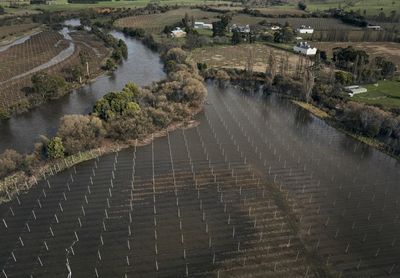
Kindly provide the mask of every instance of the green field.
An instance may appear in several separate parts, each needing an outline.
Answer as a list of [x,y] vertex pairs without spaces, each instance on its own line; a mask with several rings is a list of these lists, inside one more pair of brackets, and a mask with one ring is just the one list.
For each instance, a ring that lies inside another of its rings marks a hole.
[[356,101],[371,105],[380,105],[387,109],[394,108],[400,108],[400,81],[380,81],[377,86],[373,84],[365,86],[369,91],[366,93],[355,95],[352,99]]
[[344,8],[347,10],[361,11],[362,14],[365,9],[368,16],[376,15],[383,11],[388,16],[392,10],[400,11],[400,0],[341,0],[321,1],[323,0],[318,1],[314,1],[306,0],[308,10],[312,11],[319,10],[325,10],[331,8],[337,8],[339,7]]
[[[155,3],[163,5],[189,5],[206,4],[231,3],[226,1],[214,1],[192,0],[162,0],[158,1],[146,0],[124,1],[114,1],[116,0],[109,1],[105,1],[99,2],[95,4],[68,4],[66,0],[54,0],[51,4],[47,5],[30,5],[23,8],[25,10],[33,10],[38,9],[50,11],[59,11],[76,10],[80,10],[90,8],[132,8],[141,7],[145,6],[150,3]],[[18,11],[18,9],[10,9],[9,12],[13,12]],[[1,0],[0,3],[1,6]]]

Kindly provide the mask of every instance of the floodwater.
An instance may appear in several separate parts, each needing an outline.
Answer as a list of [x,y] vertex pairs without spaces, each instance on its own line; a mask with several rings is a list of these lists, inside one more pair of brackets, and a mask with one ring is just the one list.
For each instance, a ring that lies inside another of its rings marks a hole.
[[133,82],[141,86],[149,85],[164,78],[165,74],[158,54],[153,52],[144,46],[140,41],[126,37],[120,32],[113,31],[112,34],[116,37],[125,41],[128,47],[128,58],[120,65],[116,71],[109,75],[104,75],[99,77],[91,83],[65,96],[46,105],[41,106],[23,114],[13,117],[9,120],[0,122],[0,153],[6,149],[10,148],[23,152],[31,151],[35,142],[39,140],[40,135],[53,136],[56,132],[59,121],[61,117],[67,114],[86,114],[90,112],[95,102],[105,94],[111,91],[117,91],[122,89],[126,83]]
[[[400,277],[400,165],[396,160],[343,134],[289,101],[274,95],[263,96],[261,92],[243,93],[233,86],[222,90],[207,82],[208,98],[204,111],[197,116],[200,124],[197,128],[175,131],[147,146],[124,150],[86,162],[52,177],[0,208],[0,268],[10,277],[26,276],[41,277],[67,275],[66,262],[76,277],[185,277],[233,277],[237,276],[268,277]],[[38,108],[31,113],[11,120],[16,125],[2,141],[3,147],[15,143],[22,149],[33,142],[31,135],[54,132],[59,118],[66,113],[87,113],[96,99],[108,91],[120,89],[131,79],[141,86],[164,77],[159,59],[137,41],[125,38],[128,44],[130,58],[110,77],[106,76],[47,107]]]

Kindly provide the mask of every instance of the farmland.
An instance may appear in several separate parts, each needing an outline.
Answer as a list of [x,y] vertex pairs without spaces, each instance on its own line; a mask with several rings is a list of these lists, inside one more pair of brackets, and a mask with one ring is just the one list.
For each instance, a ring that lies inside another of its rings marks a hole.
[[166,25],[172,25],[180,22],[186,13],[191,17],[192,16],[197,20],[201,20],[206,22],[215,21],[217,20],[216,17],[219,13],[207,12],[197,9],[175,9],[161,14],[143,15],[123,18],[117,20],[114,24],[118,27],[129,27],[142,28],[150,33],[161,33]]
[[336,8],[341,7],[347,10],[356,10],[354,11],[360,10],[362,13],[365,9],[368,16],[373,16],[378,14],[383,11],[388,15],[393,10],[400,11],[400,2],[391,0],[378,0],[380,1],[372,0],[351,0],[341,1],[337,0],[325,1],[320,0],[318,1],[306,1],[309,10],[313,11],[316,10],[323,10],[331,8]]
[[25,24],[21,24],[9,26],[1,26],[0,29],[0,46],[3,45],[7,44],[11,42],[17,38],[27,33],[37,30],[40,25],[35,23],[23,23]]
[[288,18],[272,18],[256,17],[244,14],[238,14],[233,17],[232,22],[239,24],[257,24],[263,21],[268,22],[272,24],[279,24],[284,25],[287,21],[293,28],[297,28],[303,25],[312,26],[316,31],[337,29],[338,30],[349,30],[360,29],[353,26],[342,23],[341,21],[333,18]]
[[262,44],[253,44],[249,45],[241,44],[242,45],[228,46],[216,46],[203,48],[194,50],[191,55],[194,60],[199,63],[206,63],[209,67],[222,68],[232,68],[245,69],[250,53],[254,62],[254,66],[253,70],[257,72],[265,72],[266,69],[267,59],[272,51],[278,64],[283,59],[288,59],[290,68],[289,71],[294,71],[299,59],[299,56],[290,52],[278,49],[274,47]]
[[378,105],[387,109],[394,108],[400,108],[400,82],[396,81],[381,81],[376,84],[373,84],[366,86],[369,92],[365,93],[356,95],[352,98],[353,100],[371,105]]
[[47,72],[51,74],[61,74],[64,68],[79,63],[79,55],[80,51],[85,51],[89,56],[89,64],[92,74],[98,73],[103,60],[109,53],[102,43],[93,35],[77,32],[71,35],[74,41],[75,47],[72,52],[68,54],[70,46],[70,42],[63,38],[61,34],[55,31],[47,30],[34,35],[24,42],[13,46],[0,53],[0,71],[2,74],[0,78],[0,107],[6,110],[19,103],[26,101],[26,93],[23,89],[31,85],[31,76],[38,70],[42,68]]
[[332,49],[336,47],[346,47],[350,45],[357,49],[361,49],[367,52],[371,57],[381,56],[389,58],[393,62],[400,68],[400,46],[398,43],[386,42],[350,42],[352,43],[346,42],[341,43],[339,42],[315,42],[314,45],[318,48],[327,52],[330,57],[332,56]]

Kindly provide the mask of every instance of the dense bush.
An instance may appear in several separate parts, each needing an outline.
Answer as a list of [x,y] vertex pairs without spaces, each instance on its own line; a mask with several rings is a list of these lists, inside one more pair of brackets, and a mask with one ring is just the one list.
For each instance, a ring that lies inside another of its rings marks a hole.
[[20,154],[14,150],[5,150],[0,156],[0,178],[2,178],[14,172],[23,168],[24,163],[24,159],[23,155]]
[[54,76],[50,75],[45,72],[38,72],[33,75],[31,79],[33,93],[41,96],[41,98],[45,100],[57,98],[64,93],[67,87],[67,84],[63,78],[58,76]]
[[89,149],[97,147],[101,142],[105,135],[105,130],[102,122],[99,118],[94,116],[74,115],[66,115],[60,119],[60,124],[57,135],[62,139],[65,150],[67,154],[72,154]]

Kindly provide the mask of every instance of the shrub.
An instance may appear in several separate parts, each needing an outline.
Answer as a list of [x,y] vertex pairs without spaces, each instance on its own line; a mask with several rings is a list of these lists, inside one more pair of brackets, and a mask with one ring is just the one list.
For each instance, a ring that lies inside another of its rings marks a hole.
[[0,178],[3,178],[22,168],[24,159],[23,156],[16,151],[11,149],[6,149],[0,156]]
[[46,148],[47,152],[47,157],[51,159],[56,159],[64,157],[64,155],[65,149],[63,145],[62,140],[60,137],[55,137],[50,140],[49,141]]
[[57,135],[62,138],[64,144],[65,150],[68,154],[73,154],[82,151],[94,148],[98,146],[105,135],[105,130],[102,122],[99,118],[95,116],[73,115],[67,115],[61,118],[60,125]]

